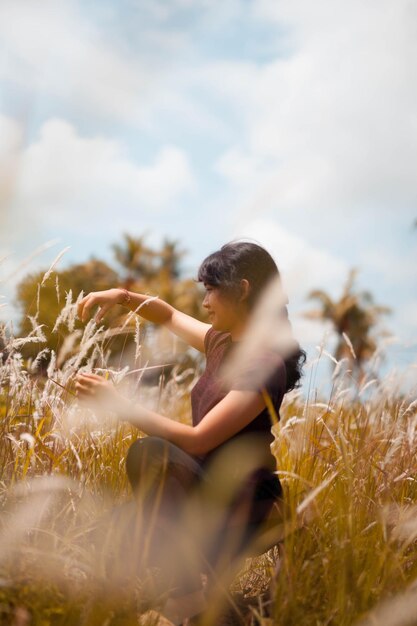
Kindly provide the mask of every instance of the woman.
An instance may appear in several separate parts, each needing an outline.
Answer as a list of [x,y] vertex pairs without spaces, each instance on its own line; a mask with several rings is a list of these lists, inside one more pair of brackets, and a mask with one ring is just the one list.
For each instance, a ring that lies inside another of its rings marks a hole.
[[[206,355],[206,370],[192,390],[192,427],[175,421],[122,398],[109,382],[94,374],[78,374],[76,384],[77,392],[83,399],[100,394],[117,409],[118,413],[148,435],[132,444],[127,457],[127,471],[133,490],[139,494],[150,475],[155,486],[163,475],[166,487],[159,493],[161,518],[173,519],[181,508],[192,489],[201,486],[203,514],[199,521],[208,525],[204,536],[212,535],[202,550],[208,569],[215,570],[226,553],[230,561],[242,553],[282,494],[280,482],[274,472],[276,464],[270,448],[273,438],[271,431],[271,413],[278,417],[283,395],[298,385],[305,354],[292,339],[291,353],[281,354],[272,344],[252,353],[244,365],[223,376],[224,365],[239,354],[252,319],[252,314],[274,279],[280,279],[277,266],[267,251],[257,244],[237,241],[227,244],[204,260],[198,271],[198,280],[204,284],[206,293],[203,304],[208,313],[209,324],[196,320],[158,299],[149,300],[149,296],[118,289],[89,293],[79,304],[78,316],[85,322],[94,306],[100,306],[95,318],[99,322],[114,304],[123,304],[153,323],[162,324],[187,343]],[[181,618],[198,610],[194,600],[199,598],[200,582],[184,573],[177,577],[178,588],[171,598],[171,608],[178,609]],[[276,315],[280,329],[290,330],[286,307],[281,305]],[[210,518],[210,511],[222,509],[221,523]],[[223,486],[223,477],[227,477],[228,486]],[[222,496],[212,495],[221,490]]]

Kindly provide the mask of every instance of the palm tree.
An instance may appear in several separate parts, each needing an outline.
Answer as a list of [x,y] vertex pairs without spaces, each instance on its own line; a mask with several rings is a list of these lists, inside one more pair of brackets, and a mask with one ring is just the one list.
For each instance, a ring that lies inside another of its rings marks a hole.
[[179,248],[179,242],[176,240],[172,240],[165,238],[162,244],[162,247],[159,253],[160,259],[160,270],[166,273],[170,277],[175,280],[179,278],[181,273],[180,266],[181,260],[185,253],[185,251]]
[[354,285],[357,270],[352,269],[349,273],[342,295],[338,300],[334,300],[323,290],[314,290],[309,293],[308,298],[318,301],[319,308],[305,313],[306,318],[331,322],[338,336],[338,341],[334,355],[336,359],[347,358],[358,375],[362,375],[364,362],[370,358],[377,348],[376,339],[372,332],[376,326],[381,315],[390,313],[390,309],[384,306],[376,305],[370,292],[368,291],[355,292]]
[[126,233],[123,234],[124,241],[120,244],[113,244],[112,247],[116,261],[126,272],[123,282],[123,286],[129,290],[136,281],[146,282],[155,277],[158,272],[156,261],[157,253],[145,244],[146,234],[139,237],[134,237]]

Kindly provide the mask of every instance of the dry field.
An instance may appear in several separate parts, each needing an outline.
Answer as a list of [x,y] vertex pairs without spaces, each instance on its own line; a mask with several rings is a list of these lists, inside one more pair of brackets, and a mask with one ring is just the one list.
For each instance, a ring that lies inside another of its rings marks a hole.
[[[128,393],[154,405],[162,412],[188,421],[189,392],[195,380],[195,371],[179,376],[175,370],[153,387],[145,387],[140,372],[109,365],[108,334],[90,322],[82,335],[74,331],[74,305],[68,302],[60,322],[73,335],[58,355],[53,354],[46,376],[38,374],[40,359],[25,363],[20,353],[25,342],[36,342],[42,353],[42,329],[33,322],[33,331],[27,338],[15,338],[4,330],[5,349],[0,370],[0,396],[1,428],[0,624],[75,625],[157,624],[157,613],[148,613],[150,598],[163,599],[164,590],[155,583],[158,572],[133,576],[129,571],[126,519],[117,524],[129,506],[130,495],[124,467],[125,452],[139,433],[110,414],[98,416],[78,404],[70,381],[79,368],[107,372]],[[274,450],[287,501],[281,528],[284,539],[280,558],[276,549],[249,561],[227,589],[232,603],[245,598],[249,605],[244,620],[235,616],[234,623],[295,626],[369,624],[412,624],[417,611],[417,482],[416,438],[417,400],[400,392],[394,379],[365,380],[358,389],[341,363],[334,371],[332,391],[328,398],[315,398],[314,382],[316,363],[310,363],[305,375],[311,386],[307,400],[294,393],[286,398],[281,422],[273,426],[276,437]],[[220,624],[219,618],[207,617],[206,624]],[[136,332],[137,356],[140,351],[139,336]],[[324,352],[317,359],[328,359]]]

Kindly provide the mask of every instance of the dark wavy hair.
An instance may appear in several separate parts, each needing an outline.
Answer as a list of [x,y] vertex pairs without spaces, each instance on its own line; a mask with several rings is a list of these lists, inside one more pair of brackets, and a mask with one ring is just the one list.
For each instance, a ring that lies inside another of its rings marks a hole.
[[[250,310],[254,307],[266,286],[275,278],[281,278],[277,265],[269,253],[262,247],[255,243],[244,241],[235,241],[223,245],[221,249],[209,255],[202,263],[198,271],[197,281],[218,288],[233,298],[240,296],[241,280],[246,278],[250,285],[247,303]],[[306,360],[306,352],[299,347],[285,358],[287,381],[286,391],[299,387],[302,374],[302,368]],[[283,316],[288,317],[287,307],[283,307]]]

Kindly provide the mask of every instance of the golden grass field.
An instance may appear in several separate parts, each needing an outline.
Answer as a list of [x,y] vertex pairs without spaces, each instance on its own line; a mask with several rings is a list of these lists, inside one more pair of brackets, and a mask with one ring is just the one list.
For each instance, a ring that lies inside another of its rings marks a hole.
[[[230,597],[252,597],[251,607],[237,623],[291,626],[377,624],[385,626],[416,623],[417,609],[417,482],[416,436],[417,400],[399,391],[394,379],[364,380],[359,389],[342,367],[333,373],[333,388],[329,398],[317,398],[313,383],[316,364],[311,362],[304,375],[311,387],[307,400],[294,392],[285,398],[280,423],[273,426],[276,439],[273,447],[287,501],[281,530],[285,538],[280,558],[276,549],[249,561],[230,586]],[[39,341],[42,350],[42,329],[35,327],[31,336],[19,340],[7,335],[8,355],[1,366],[0,387],[1,436],[0,619],[1,624],[76,625],[158,624],[158,613],[147,613],[150,580],[130,577],[130,585],[125,585],[123,553],[116,547],[124,541],[111,512],[131,499],[123,462],[127,449],[139,432],[110,415],[98,416],[78,404],[70,383],[78,367],[104,369],[131,394],[139,392],[163,413],[185,421],[189,419],[189,393],[196,376],[194,371],[180,377],[174,372],[154,387],[145,389],[138,374],[108,365],[105,332],[89,322],[82,337],[74,336],[75,348],[65,362],[54,354],[46,376],[38,376],[36,362],[24,362],[19,352],[25,341]],[[208,617],[207,625],[221,623]]]

